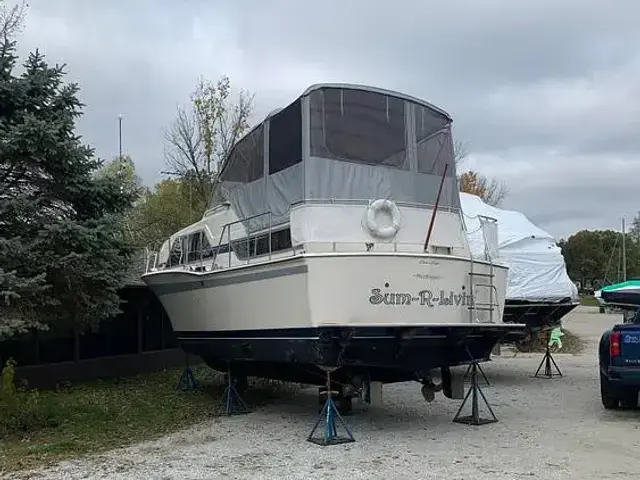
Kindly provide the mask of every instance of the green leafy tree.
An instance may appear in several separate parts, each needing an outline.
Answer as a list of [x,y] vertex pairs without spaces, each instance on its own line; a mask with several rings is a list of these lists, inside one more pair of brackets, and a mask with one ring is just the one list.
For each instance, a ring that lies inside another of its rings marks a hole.
[[[559,242],[567,267],[567,272],[572,279],[580,281],[583,286],[597,288],[610,283],[620,281],[624,278],[622,260],[622,233],[611,230],[584,230],[574,234],[567,239]],[[626,258],[627,278],[640,277],[640,245],[633,234],[627,233],[625,242],[626,250]]]
[[110,161],[105,163],[101,168],[96,171],[95,177],[99,179],[110,178],[114,181],[119,184],[121,189],[136,200],[143,196],[148,190],[143,184],[141,178],[137,175],[135,164],[129,155],[123,155],[122,158],[116,157]]
[[95,177],[100,180],[109,179],[120,186],[121,192],[134,199],[132,206],[126,213],[120,216],[118,231],[122,233],[124,239],[131,243],[132,247],[136,247],[141,248],[137,241],[139,234],[136,230],[136,224],[131,222],[135,214],[136,208],[149,192],[149,189],[143,185],[141,178],[137,175],[135,165],[131,157],[123,154],[122,158],[117,157],[106,163],[94,173]]
[[629,232],[631,234],[635,241],[640,241],[640,212],[638,212],[634,217],[631,224]]
[[28,57],[20,74],[14,72],[18,60],[15,51],[15,42],[6,39],[0,45],[0,226],[0,336],[12,334],[32,327],[67,324],[76,328],[110,317],[119,310],[118,289],[123,285],[131,252],[130,247],[118,233],[120,219],[131,207],[134,196],[123,188],[118,179],[108,175],[95,175],[103,162],[95,157],[91,148],[82,144],[75,130],[75,122],[81,113],[82,105],[77,98],[78,85],[65,83],[63,66],[49,66],[37,50]]
[[148,248],[152,250],[157,250],[163,242],[172,234],[201,218],[206,208],[203,199],[195,194],[196,188],[196,179],[191,184],[188,177],[184,179],[166,179],[156,184],[153,190],[146,193],[139,201],[128,221],[135,236],[134,243],[140,248]]

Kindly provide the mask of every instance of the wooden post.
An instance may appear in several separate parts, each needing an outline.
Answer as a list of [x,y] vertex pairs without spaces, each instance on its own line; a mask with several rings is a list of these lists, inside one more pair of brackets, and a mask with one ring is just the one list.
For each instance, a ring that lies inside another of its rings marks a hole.
[[78,363],[80,360],[80,331],[78,323],[76,319],[74,319],[73,335],[74,337],[74,362]]
[[143,352],[143,327],[144,303],[140,304],[141,303],[136,303],[137,331],[138,348],[137,349],[139,355]]
[[35,356],[36,364],[40,364],[40,337],[39,330],[36,329],[34,332],[35,346]]
[[165,327],[164,310],[165,309],[161,308],[159,317],[160,321],[161,333],[161,348],[162,350],[166,349],[165,332]]

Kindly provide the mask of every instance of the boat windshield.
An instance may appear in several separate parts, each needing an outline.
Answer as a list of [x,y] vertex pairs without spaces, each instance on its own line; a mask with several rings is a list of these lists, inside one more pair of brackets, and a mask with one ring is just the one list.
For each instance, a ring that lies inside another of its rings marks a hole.
[[[406,171],[412,170],[410,163],[409,144],[416,143],[417,173],[441,175],[445,164],[452,161],[453,153],[450,129],[450,119],[436,110],[401,98],[374,91],[343,88],[323,88],[310,93],[310,156],[376,166],[384,166]],[[449,176],[455,176],[454,168],[449,168]]]
[[362,90],[335,88],[328,88],[314,91],[310,96],[311,156],[379,166],[384,165],[406,170],[410,169],[405,130],[405,102],[401,99]]

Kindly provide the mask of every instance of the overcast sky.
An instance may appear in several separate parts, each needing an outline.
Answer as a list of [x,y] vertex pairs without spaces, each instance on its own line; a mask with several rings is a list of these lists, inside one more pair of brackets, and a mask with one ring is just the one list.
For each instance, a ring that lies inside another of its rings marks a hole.
[[199,75],[215,80],[225,72],[235,86],[256,93],[256,122],[269,111],[292,100],[310,84],[321,82],[363,83],[401,91],[429,100],[453,114],[455,138],[466,142],[470,155],[465,165],[506,182],[511,191],[502,206],[523,212],[535,223],[560,238],[581,229],[619,228],[622,215],[630,223],[640,203],[640,3],[636,1],[548,0],[396,0],[388,2],[365,0],[110,0],[30,0],[26,27],[19,40],[22,53],[39,47],[51,62],[67,63],[70,80],[79,81],[85,111],[79,130],[102,158],[118,155],[118,113],[123,113],[124,151],[132,156],[143,179],[150,184],[163,177],[163,130],[172,122],[177,104],[186,102]]

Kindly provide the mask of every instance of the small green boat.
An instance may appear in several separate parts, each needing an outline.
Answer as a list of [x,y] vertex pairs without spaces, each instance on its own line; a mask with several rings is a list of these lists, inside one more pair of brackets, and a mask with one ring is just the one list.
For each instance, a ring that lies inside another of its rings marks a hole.
[[630,306],[640,307],[640,279],[635,279],[609,285],[604,287],[599,291],[600,297],[606,304],[610,304]]

